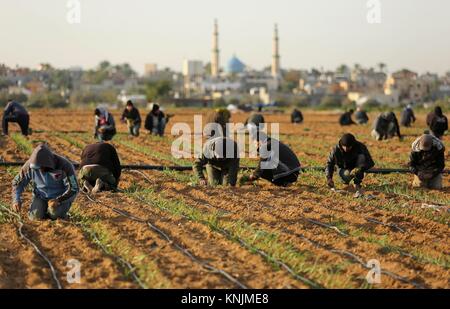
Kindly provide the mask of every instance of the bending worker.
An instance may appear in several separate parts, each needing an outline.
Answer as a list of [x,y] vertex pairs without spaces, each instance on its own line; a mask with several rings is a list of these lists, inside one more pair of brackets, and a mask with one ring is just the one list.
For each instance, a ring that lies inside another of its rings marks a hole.
[[23,166],[20,172],[13,180],[13,207],[16,211],[20,211],[22,205],[22,201],[21,197],[27,185],[31,182],[33,187],[33,197],[29,212],[30,219],[34,220],[66,218],[70,208],[79,190],[74,167],[72,163],[67,159],[52,152],[46,144],[41,144],[35,148],[29,160]]
[[4,110],[2,122],[3,135],[8,135],[8,126],[9,122],[14,122],[19,125],[21,129],[22,135],[27,136],[29,135],[29,115],[27,111],[24,106],[17,102],[13,101],[9,101]]
[[415,141],[412,145],[412,150],[410,156],[410,169],[414,175],[413,187],[421,187],[431,189],[442,189],[442,173],[445,167],[445,148],[442,142],[435,136],[428,134],[424,134]]
[[[236,142],[229,138],[225,137],[216,137],[206,141],[201,157],[195,160],[193,168],[195,172],[200,180],[200,185],[204,186],[208,184],[211,186],[223,185],[228,186],[235,186],[237,181],[237,177],[239,169],[239,150]],[[203,170],[206,166],[207,180],[205,178]]]
[[338,173],[343,183],[347,185],[353,180],[355,186],[356,192],[354,197],[359,197],[362,195],[361,184],[364,178],[365,172],[372,168],[375,164],[366,146],[362,143],[356,140],[355,136],[351,134],[344,134],[337,145],[332,150],[329,156],[326,166],[326,174],[328,186],[333,189],[335,186],[333,179],[334,170],[336,165],[338,166]]
[[121,119],[122,122],[126,122],[129,130],[129,134],[136,137],[139,136],[139,132],[141,124],[141,117],[139,111],[134,105],[132,101],[128,101],[125,109],[123,112]]
[[109,141],[113,138],[116,133],[115,121],[112,114],[104,108],[97,108],[95,111],[95,119],[94,138],[98,138],[101,141]]
[[101,191],[116,190],[118,185],[121,174],[121,164],[116,150],[111,144],[100,142],[91,145],[87,145],[83,151],[81,157],[80,170],[78,176],[80,186],[84,192],[96,194]]
[[373,138],[379,141],[388,139],[392,138],[396,135],[398,136],[399,140],[403,140],[400,130],[399,124],[396,115],[392,112],[386,112],[378,116],[374,123],[373,128],[371,134]]

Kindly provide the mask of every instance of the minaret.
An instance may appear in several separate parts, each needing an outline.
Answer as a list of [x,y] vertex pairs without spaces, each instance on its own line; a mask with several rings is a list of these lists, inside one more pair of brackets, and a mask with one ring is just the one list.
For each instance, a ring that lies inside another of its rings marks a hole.
[[220,54],[219,47],[219,35],[218,24],[217,20],[215,20],[214,25],[213,40],[212,49],[211,70],[211,74],[214,78],[219,76],[219,70],[220,66],[219,59],[219,52]]
[[272,76],[275,78],[279,78],[281,74],[280,69],[280,63],[279,44],[278,27],[275,23],[273,42],[273,50],[272,69]]

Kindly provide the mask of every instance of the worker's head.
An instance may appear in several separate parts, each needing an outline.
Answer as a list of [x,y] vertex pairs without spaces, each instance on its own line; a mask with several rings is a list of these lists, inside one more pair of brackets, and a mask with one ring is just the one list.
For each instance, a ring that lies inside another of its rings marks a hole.
[[442,116],[443,115],[442,108],[440,106],[436,106],[435,109],[435,114],[439,116]]
[[35,170],[39,170],[43,172],[48,172],[54,169],[55,167],[55,161],[53,152],[52,152],[47,144],[43,143],[42,143],[35,148],[30,158],[30,168]]
[[349,111],[350,114],[353,114],[354,112],[353,108],[352,110],[351,108]]
[[126,109],[129,111],[130,111],[132,110],[134,106],[132,101],[130,100],[129,100],[126,105]]
[[96,108],[94,112],[95,117],[96,116],[100,116],[101,114],[101,112],[99,108]]
[[347,133],[342,136],[339,142],[340,147],[341,147],[344,152],[350,152],[354,146],[356,142],[356,140],[355,136],[349,133]]
[[419,146],[419,150],[424,151],[429,151],[432,149],[433,143],[433,136],[429,134],[424,134],[420,139]]
[[160,112],[160,108],[158,104],[153,104],[152,107],[152,113],[157,114]]

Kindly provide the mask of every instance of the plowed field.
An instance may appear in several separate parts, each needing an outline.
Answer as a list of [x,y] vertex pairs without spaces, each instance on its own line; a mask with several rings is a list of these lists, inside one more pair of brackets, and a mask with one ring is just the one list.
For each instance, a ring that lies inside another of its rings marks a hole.
[[[0,168],[0,238],[0,288],[56,288],[58,280],[63,288],[413,288],[450,288],[450,182],[448,174],[444,178],[444,189],[440,191],[415,190],[411,188],[412,176],[408,174],[368,175],[364,182],[365,198],[353,199],[354,188],[338,184],[339,193],[328,190],[323,172],[304,172],[295,185],[285,188],[277,188],[262,180],[233,188],[211,188],[198,186],[192,172],[154,171],[124,171],[120,185],[121,193],[99,193],[94,200],[80,194],[72,208],[69,221],[33,222],[28,220],[26,213],[32,194],[27,190],[21,215],[24,223],[22,231],[54,265],[56,280],[52,275],[49,265],[18,232],[18,221],[4,209],[10,206],[10,184],[18,168]],[[280,123],[280,139],[294,150],[304,166],[324,166],[329,152],[342,134],[349,131],[366,144],[379,168],[403,168],[407,166],[411,142],[425,130],[424,114],[418,115],[418,121],[413,128],[401,129],[406,139],[377,142],[370,138],[371,126],[340,127],[337,123],[338,114],[306,111],[304,125],[289,124],[289,115],[266,115],[266,121]],[[3,161],[26,161],[33,146],[45,140],[54,151],[78,163],[83,146],[95,141],[92,136],[93,111],[32,111],[31,126],[36,133],[27,138],[22,138],[13,124],[9,137],[0,137],[0,156]],[[193,160],[172,158],[170,127],[178,121],[193,125],[193,116],[203,111],[187,110],[171,110],[176,116],[171,120],[164,138],[147,135],[142,129],[140,138],[129,138],[124,124],[117,124],[119,133],[112,142],[124,164],[191,165]],[[72,258],[80,262],[81,277],[79,282],[69,283],[67,276]],[[381,276],[378,283],[369,284],[365,278],[373,268],[372,260],[379,262]],[[244,122],[248,114],[234,114],[231,122]],[[447,146],[446,160],[448,169],[450,137],[446,136],[444,141]],[[244,159],[243,165],[256,165],[255,159]],[[115,117],[118,123],[120,114],[116,112]]]

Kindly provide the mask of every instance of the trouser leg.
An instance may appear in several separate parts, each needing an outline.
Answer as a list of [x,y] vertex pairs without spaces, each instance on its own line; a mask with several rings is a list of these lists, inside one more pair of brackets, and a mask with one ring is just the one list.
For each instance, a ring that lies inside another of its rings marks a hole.
[[33,196],[32,204],[31,204],[28,215],[31,221],[32,220],[42,220],[47,218],[47,216],[48,202],[39,198],[35,196]]
[[18,122],[19,118],[15,115],[3,115],[2,126],[3,132],[6,136],[9,132],[8,128],[9,126],[9,122]]
[[224,185],[235,186],[237,182],[237,178],[239,169],[239,162],[238,160],[234,160],[230,165],[227,170],[222,173],[222,182]]
[[73,196],[73,197],[65,201],[60,203],[55,209],[51,208],[48,208],[48,217],[53,220],[62,219],[66,218],[74,200],[75,200],[76,196]]
[[341,178],[342,182],[347,185],[350,183],[353,178],[351,175],[351,170],[345,169],[339,169],[338,173],[340,178]]
[[297,172],[293,173],[284,177],[274,180],[273,183],[274,185],[284,187],[290,184],[295,183],[298,179],[299,174],[300,173]]
[[213,186],[217,186],[222,184],[223,178],[222,179],[223,176],[221,171],[213,167],[212,165],[208,164],[207,163],[206,168],[207,176],[209,185]]
[[80,171],[78,177],[81,186],[83,186],[85,181],[88,181],[91,186],[95,185],[97,179],[100,179],[114,189],[117,185],[117,181],[111,172],[106,168],[102,166],[84,166]]
[[28,136],[29,132],[29,116],[27,115],[23,115],[18,118],[18,123],[21,129],[22,135],[27,136]]

